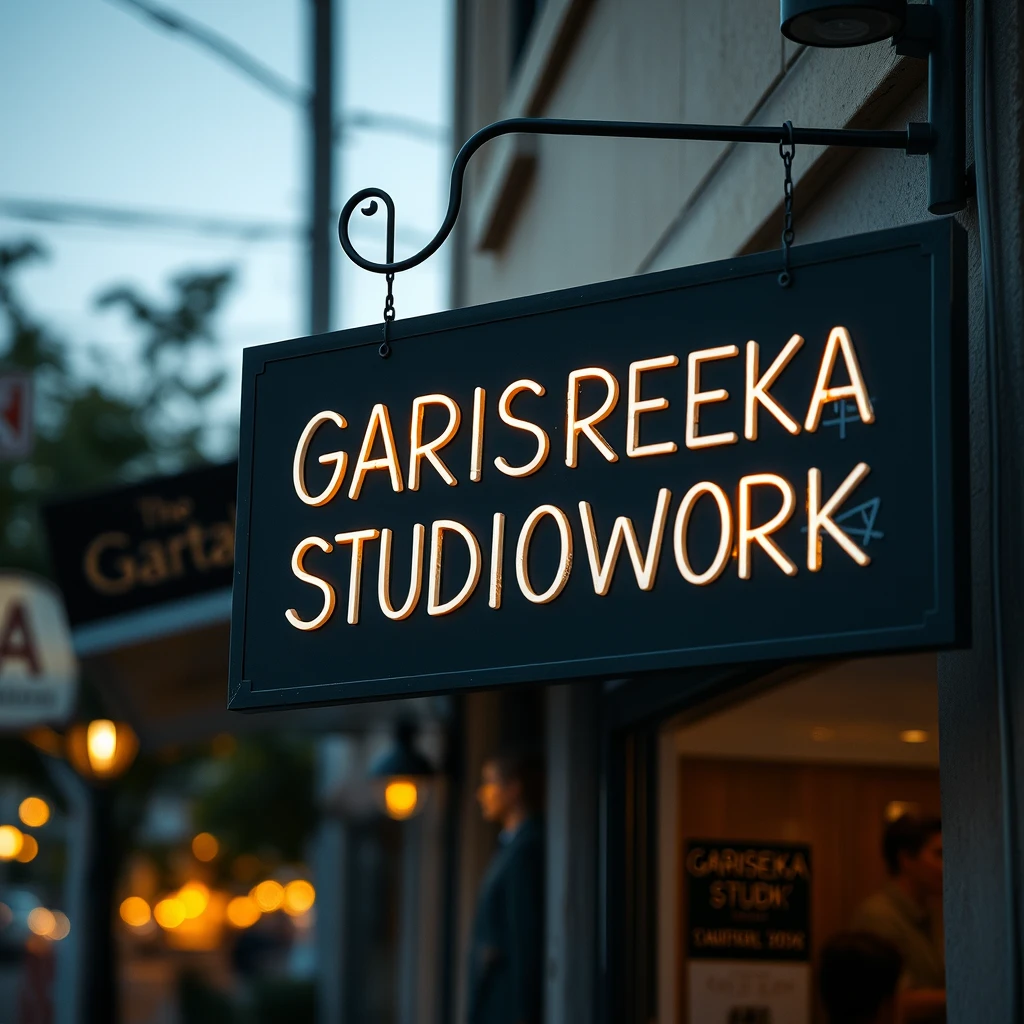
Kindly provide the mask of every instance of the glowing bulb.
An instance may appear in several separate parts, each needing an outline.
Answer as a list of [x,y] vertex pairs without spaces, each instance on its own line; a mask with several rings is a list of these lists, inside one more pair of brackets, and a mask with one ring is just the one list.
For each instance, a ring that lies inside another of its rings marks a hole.
[[151,910],[146,900],[137,896],[130,896],[121,902],[119,910],[121,918],[129,926],[138,928],[143,927],[151,921]]
[[157,903],[153,910],[154,917],[161,927],[168,930],[172,930],[180,926],[186,918],[186,911],[183,901],[175,897],[168,897]]
[[32,836],[27,834],[23,834],[22,839],[22,846],[16,856],[16,860],[21,863],[27,863],[32,861],[38,854],[39,848],[37,840]]
[[385,805],[388,815],[395,820],[404,820],[412,816],[416,812],[418,801],[418,790],[416,784],[409,780],[393,780],[387,784],[384,795]]
[[226,912],[227,920],[232,926],[240,929],[249,927],[256,923],[262,915],[260,909],[252,898],[248,896],[239,896],[232,899],[227,905]]
[[257,885],[252,891],[250,895],[262,912],[270,912],[275,911],[281,907],[284,897],[284,887],[278,882],[274,880],[265,880]]
[[19,816],[22,823],[29,827],[37,828],[46,824],[50,817],[50,809],[46,801],[39,797],[31,796],[24,799],[19,806]]
[[291,916],[298,916],[303,914],[311,908],[315,900],[315,891],[313,886],[307,881],[299,879],[288,883],[284,888],[283,908],[285,912]]
[[196,835],[192,842],[192,851],[197,860],[204,862],[212,861],[217,855],[219,851],[219,844],[216,838],[211,834],[207,832],[203,832]]
[[919,729],[909,729],[900,732],[899,738],[902,742],[910,744],[919,744],[926,743],[929,739],[929,732]]
[[24,842],[24,835],[19,829],[11,825],[1,825],[0,830],[0,860],[8,861],[17,857],[21,850]]
[[176,897],[182,904],[184,908],[184,915],[186,919],[193,919],[199,917],[205,910],[209,902],[209,890],[202,882],[192,881],[181,888]]
[[89,723],[87,729],[87,752],[91,768],[99,775],[108,772],[113,768],[117,746],[117,730],[115,724],[109,720],[99,719]]
[[54,914],[49,910],[41,906],[33,909],[28,915],[27,922],[29,929],[35,934],[44,937],[49,937],[54,930],[57,922]]

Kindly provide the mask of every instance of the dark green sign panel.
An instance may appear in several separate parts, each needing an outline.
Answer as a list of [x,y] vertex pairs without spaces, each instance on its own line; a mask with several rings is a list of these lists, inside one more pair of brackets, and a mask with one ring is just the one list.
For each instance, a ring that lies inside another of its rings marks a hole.
[[962,292],[965,277],[963,233],[949,220],[795,249],[793,287],[778,286],[779,256],[771,253],[397,322],[389,359],[379,356],[380,326],[248,349],[244,364],[229,706],[244,709],[409,695],[507,683],[609,676],[698,665],[957,645],[966,639],[962,566],[966,405]]

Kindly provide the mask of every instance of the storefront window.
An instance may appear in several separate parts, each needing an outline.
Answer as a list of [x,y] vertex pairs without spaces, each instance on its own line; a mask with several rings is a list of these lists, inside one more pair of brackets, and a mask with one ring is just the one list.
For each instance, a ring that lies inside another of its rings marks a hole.
[[894,948],[900,959],[899,998],[917,1003],[917,1020],[944,1019],[941,902],[941,840],[935,656],[917,655],[856,661],[806,672],[787,682],[754,693],[710,714],[697,709],[664,723],[659,732],[657,778],[657,1005],[660,1024],[717,1021],[730,1024],[810,1023],[822,1020],[819,970],[824,948],[848,951],[850,933],[869,934]]

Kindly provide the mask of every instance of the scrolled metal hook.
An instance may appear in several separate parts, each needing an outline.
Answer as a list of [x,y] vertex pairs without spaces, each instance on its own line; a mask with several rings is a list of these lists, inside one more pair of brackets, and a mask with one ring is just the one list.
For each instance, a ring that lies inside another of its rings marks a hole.
[[[393,200],[384,190],[371,187],[360,190],[347,201],[341,212],[338,229],[341,246],[351,261],[364,270],[380,274],[396,274],[415,267],[433,255],[451,234],[462,206],[465,174],[470,159],[485,143],[501,136],[515,133],[519,134],[757,143],[827,145],[902,150],[908,153],[925,153],[930,136],[927,125],[908,126],[907,131],[884,131],[880,130],[795,128],[790,124],[781,128],[751,125],[742,126],[540,118],[510,118],[493,123],[477,131],[459,150],[452,167],[448,204],[443,222],[431,240],[415,254],[398,262],[394,258],[395,210]],[[360,211],[368,217],[378,211],[377,199],[387,208],[387,255],[384,263],[367,260],[356,251],[349,234],[349,220],[356,207],[366,200],[372,200]]]

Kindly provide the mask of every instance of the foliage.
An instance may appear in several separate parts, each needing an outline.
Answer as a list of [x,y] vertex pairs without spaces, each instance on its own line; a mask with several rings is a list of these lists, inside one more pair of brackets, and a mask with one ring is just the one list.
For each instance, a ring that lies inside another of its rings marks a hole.
[[[218,781],[200,794],[195,808],[194,821],[199,829],[212,832],[222,842],[227,856],[221,859],[226,865],[232,856],[247,854],[298,863],[304,857],[306,844],[316,825],[318,814],[312,795],[315,791],[313,746],[307,740],[295,737],[264,736],[257,739],[241,739],[234,754],[223,762],[223,773]],[[272,847],[268,847],[268,838],[273,836]]]
[[233,279],[231,270],[189,271],[173,279],[171,300],[163,307],[125,284],[108,290],[97,299],[100,307],[124,311],[141,336],[141,374],[130,359],[115,360],[92,349],[83,368],[67,343],[28,310],[16,287],[16,276],[44,253],[34,242],[0,244],[0,365],[27,370],[34,377],[36,439],[33,455],[22,463],[0,466],[0,566],[46,571],[45,547],[38,511],[40,503],[57,494],[98,488],[156,473],[176,471],[203,460],[202,438],[207,426],[205,403],[221,388],[225,376],[219,369],[199,369],[202,346],[210,350],[215,339],[212,321]]

